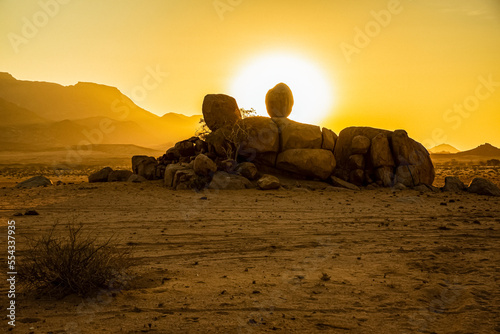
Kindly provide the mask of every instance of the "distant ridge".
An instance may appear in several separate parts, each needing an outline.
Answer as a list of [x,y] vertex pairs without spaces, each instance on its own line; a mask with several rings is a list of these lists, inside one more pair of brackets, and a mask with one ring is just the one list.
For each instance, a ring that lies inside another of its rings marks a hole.
[[448,144],[441,144],[429,149],[429,152],[435,154],[452,154],[460,152],[459,150],[452,146]]
[[159,148],[166,151],[174,142],[193,136],[199,125],[200,116],[189,116],[173,113],[168,113],[161,117],[138,106],[115,87],[89,82],[79,82],[75,85],[65,86],[56,83],[18,80],[8,73],[0,72],[0,142],[7,147],[56,147],[76,145],[86,141],[94,145],[105,145],[125,144]]

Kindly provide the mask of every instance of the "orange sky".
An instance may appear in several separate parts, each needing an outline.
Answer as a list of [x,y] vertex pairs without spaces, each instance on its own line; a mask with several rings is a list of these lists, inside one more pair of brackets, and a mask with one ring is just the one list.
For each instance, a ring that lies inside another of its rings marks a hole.
[[[69,85],[83,80],[115,86],[141,106],[155,113],[177,112],[189,115],[201,113],[201,104],[205,93],[230,93],[237,76],[255,59],[278,53],[301,57],[325,76],[333,102],[320,123],[338,132],[349,125],[365,125],[390,129],[403,128],[413,137],[429,147],[446,142],[463,150],[488,142],[500,147],[500,3],[496,0],[385,0],[317,0],[313,1],[275,0],[146,0],[142,1],[124,0],[44,0],[38,1],[0,0],[0,71],[8,72],[18,79],[48,81]],[[318,82],[308,82],[309,90],[293,91],[303,100],[324,87],[318,87]],[[267,69],[257,70],[255,80],[267,75]],[[157,72],[155,81],[147,77],[152,72]]]

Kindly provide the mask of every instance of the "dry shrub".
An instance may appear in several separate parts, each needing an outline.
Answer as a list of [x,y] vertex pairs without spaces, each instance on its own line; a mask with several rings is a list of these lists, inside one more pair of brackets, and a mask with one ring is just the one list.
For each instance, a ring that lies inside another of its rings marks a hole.
[[55,236],[56,224],[49,232],[44,235],[28,240],[29,248],[21,259],[18,269],[20,281],[26,286],[28,291],[35,291],[39,294],[48,295],[64,296],[75,293],[82,296],[87,296],[101,289],[116,288],[125,269],[130,266],[130,257],[126,250],[119,250],[114,243],[112,237],[103,242],[99,242],[91,232],[84,232],[82,226],[67,225],[67,235]]

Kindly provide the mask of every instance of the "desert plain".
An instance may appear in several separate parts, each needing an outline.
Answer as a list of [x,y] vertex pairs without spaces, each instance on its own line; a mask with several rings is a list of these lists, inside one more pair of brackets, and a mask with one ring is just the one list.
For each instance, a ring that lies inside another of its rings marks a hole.
[[[68,223],[81,224],[98,238],[104,240],[113,236],[117,247],[130,250],[132,266],[118,276],[120,282],[89,297],[73,295],[62,298],[36,297],[25,293],[19,285],[16,297],[16,326],[10,331],[18,333],[458,333],[500,333],[500,295],[499,291],[500,247],[500,198],[466,193],[402,191],[385,188],[355,191],[333,187],[322,182],[281,179],[283,187],[278,190],[173,191],[164,187],[162,182],[88,184],[87,175],[99,167],[89,166],[66,173],[50,173],[48,168],[24,165],[20,168],[3,166],[0,181],[2,241],[6,235],[8,219],[16,220],[17,257],[22,259],[29,240],[48,231],[57,223],[56,233],[63,234]],[[435,186],[441,187],[445,176],[458,175],[466,183],[476,176],[484,176],[499,185],[499,168],[438,165]],[[12,188],[18,182],[42,172],[59,185],[29,189]],[[34,208],[39,216],[13,215]],[[2,305],[7,305],[7,285],[2,285]],[[7,328],[7,317],[3,314],[1,328]]]

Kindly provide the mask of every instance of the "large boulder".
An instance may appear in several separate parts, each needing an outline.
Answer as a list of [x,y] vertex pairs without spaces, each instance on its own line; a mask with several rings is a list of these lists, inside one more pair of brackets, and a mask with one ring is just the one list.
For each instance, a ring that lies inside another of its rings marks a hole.
[[30,188],[39,187],[43,186],[43,187],[52,185],[53,183],[51,180],[44,176],[36,176],[21,182],[16,185],[15,188]]
[[88,178],[88,182],[91,183],[103,182],[107,182],[108,180],[109,174],[114,170],[110,167],[106,167],[96,172],[91,174]]
[[392,150],[395,161],[398,166],[410,165],[415,166],[416,173],[418,173],[418,182],[412,186],[416,186],[420,183],[432,185],[435,175],[434,167],[429,154],[423,145],[408,137],[407,131],[402,130],[396,130],[392,135]]
[[268,114],[272,117],[288,117],[291,113],[294,102],[293,95],[291,89],[287,85],[283,83],[279,83],[266,94],[265,101]]
[[336,164],[335,157],[331,151],[320,149],[290,149],[279,154],[277,159],[276,166],[277,168],[304,176],[321,179],[323,180],[328,178],[332,173]]
[[241,119],[241,114],[236,101],[233,97],[222,94],[210,94],[205,96],[202,107],[203,116],[206,124],[210,130],[214,131],[227,125],[232,125]]
[[420,177],[420,171],[417,166],[411,165],[401,165],[397,167],[395,177],[395,183],[400,183],[408,187],[413,187],[418,185],[422,183]]
[[467,188],[465,185],[458,177],[449,176],[445,178],[445,184],[441,189],[441,190],[449,192],[459,192],[467,190]]
[[500,190],[497,185],[496,185],[492,182],[483,178],[474,178],[468,187],[467,191],[473,193],[475,193],[481,195],[496,196],[500,196]]
[[150,157],[142,155],[137,156],[132,156],[132,169],[133,173],[141,176],[148,180],[156,179],[156,169],[158,162],[155,157]]
[[292,149],[322,149],[323,135],[320,127],[315,125],[306,124],[293,121],[286,118],[278,118],[276,117],[272,119],[278,127],[281,141],[280,152]]
[[380,133],[373,137],[371,141],[370,155],[372,162],[374,168],[385,167],[394,167],[395,165],[391,150],[390,145],[387,134],[383,133]]
[[207,176],[211,175],[217,171],[217,166],[215,162],[210,159],[210,158],[203,154],[200,154],[195,157],[193,168],[196,174],[203,176]]
[[336,138],[337,140],[337,135],[331,130],[323,127],[322,130],[322,143],[321,148],[324,149],[333,151],[335,146]]
[[280,140],[278,127],[270,118],[258,116],[253,117],[249,117],[242,120],[240,128],[245,134],[244,138],[241,144],[240,153],[244,156],[249,156],[257,154],[272,152],[277,153],[279,150],[279,144]]
[[273,175],[265,174],[260,178],[257,182],[258,187],[262,190],[270,190],[279,189],[281,185],[279,179]]
[[249,180],[242,176],[228,173],[226,172],[220,171],[215,173],[208,187],[209,189],[222,190],[237,190],[253,188],[252,184]]
[[127,182],[131,175],[133,175],[133,172],[129,170],[114,170],[110,172],[108,176],[108,182]]

